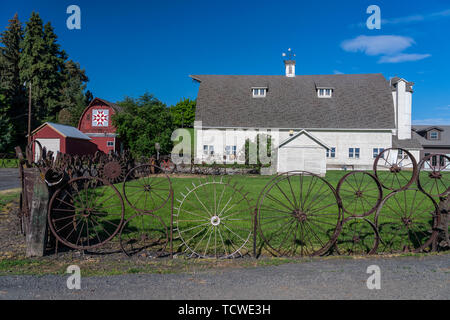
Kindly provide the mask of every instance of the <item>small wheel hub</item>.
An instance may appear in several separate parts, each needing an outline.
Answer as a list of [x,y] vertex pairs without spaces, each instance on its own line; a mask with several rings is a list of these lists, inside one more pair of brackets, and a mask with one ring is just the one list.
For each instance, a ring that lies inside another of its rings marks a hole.
[[363,192],[359,190],[354,194],[359,198],[361,198],[363,196]]
[[91,209],[85,209],[81,212],[81,216],[87,218],[91,215]]
[[399,173],[401,171],[401,167],[396,164],[392,165],[390,168],[390,172],[393,173]]
[[151,185],[144,185],[144,189],[146,192],[150,192],[152,188]]
[[402,221],[405,226],[408,226],[412,224],[412,220],[408,218],[402,218]]
[[356,235],[354,236],[353,236],[352,240],[355,244],[356,243],[360,242],[360,237]]
[[434,171],[429,173],[429,178],[434,179],[440,179],[442,178],[442,174],[440,172]]
[[213,226],[217,226],[219,225],[221,220],[220,221],[220,217],[216,216],[213,216],[211,219],[211,223]]
[[296,218],[301,222],[303,222],[307,220],[307,215],[303,212],[297,209],[293,213]]

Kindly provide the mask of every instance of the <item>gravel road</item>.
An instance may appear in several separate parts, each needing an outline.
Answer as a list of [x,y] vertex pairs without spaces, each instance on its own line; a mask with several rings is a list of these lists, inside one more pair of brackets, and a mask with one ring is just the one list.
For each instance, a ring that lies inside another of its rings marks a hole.
[[[67,276],[0,276],[0,299],[221,299],[393,299],[450,299],[450,254],[436,256],[357,259],[332,259],[263,267],[206,271],[194,274],[133,274],[117,276],[87,277],[81,279],[81,290],[69,290],[66,286]],[[366,272],[369,265],[378,265],[381,270],[381,289],[368,290],[366,283],[369,276]]]
[[5,190],[11,189],[20,188],[19,169],[15,168],[10,169],[0,168],[0,191]]

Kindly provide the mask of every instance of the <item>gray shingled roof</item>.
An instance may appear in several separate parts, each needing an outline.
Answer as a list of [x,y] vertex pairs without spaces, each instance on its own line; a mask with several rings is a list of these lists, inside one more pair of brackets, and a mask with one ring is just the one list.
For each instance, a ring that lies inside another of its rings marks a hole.
[[399,141],[397,136],[393,136],[392,139],[392,147],[395,148],[414,149],[422,149],[422,144],[418,141],[417,137],[413,131],[412,134],[412,138],[410,139],[400,140]]
[[[203,126],[208,127],[301,128],[310,129],[314,128],[359,129],[395,129],[393,100],[389,83],[382,74],[359,74],[357,75],[302,75],[291,78],[284,76],[209,75],[195,75],[190,77],[201,82],[197,98],[196,121],[202,121]],[[316,90],[318,86],[334,88],[333,98],[318,98]],[[267,96],[263,98],[253,98],[251,87],[268,87]]]
[[[450,146],[450,125],[439,125],[435,126],[429,125],[413,125],[413,130],[415,130],[416,132],[413,131],[414,137],[424,146]],[[428,140],[419,134],[417,134],[426,129],[436,128],[436,127],[441,129],[444,131],[441,131],[439,140]]]

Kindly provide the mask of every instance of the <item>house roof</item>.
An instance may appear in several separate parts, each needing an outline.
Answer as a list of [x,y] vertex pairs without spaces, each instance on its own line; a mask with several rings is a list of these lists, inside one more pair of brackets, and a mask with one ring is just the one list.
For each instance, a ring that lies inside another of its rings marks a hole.
[[64,137],[71,138],[86,140],[90,140],[92,139],[74,127],[66,125],[53,123],[49,122],[46,122],[37,128],[31,133],[34,134],[40,130],[46,125],[50,127],[56,131]]
[[[334,129],[395,129],[393,100],[389,83],[382,74],[360,74],[356,75],[302,75],[293,77],[279,76],[214,75],[195,75],[190,77],[201,83],[197,99],[196,121],[202,121],[203,127],[235,127],[307,129],[321,128]],[[316,90],[318,86],[323,87],[334,88],[332,98],[318,98]],[[251,87],[267,87],[267,93],[265,98],[252,98]]]
[[89,106],[91,106],[95,100],[98,100],[111,107],[117,112],[122,112],[123,110],[124,109],[120,106],[116,104],[100,98],[94,98],[90,104]]
[[[450,147],[450,125],[441,125],[437,126],[427,125],[414,125],[412,129],[413,129],[413,136],[424,146],[429,146],[431,147],[436,146],[434,147],[443,146]],[[437,129],[437,130],[441,129],[440,135],[440,139],[438,140],[430,140],[425,138],[416,132],[422,132],[427,131],[433,129]]]
[[413,149],[423,149],[422,144],[418,141],[417,136],[418,135],[414,133],[416,132],[412,132],[412,136],[411,139],[409,139],[399,140],[397,136],[393,136],[392,139],[392,147],[394,148]]

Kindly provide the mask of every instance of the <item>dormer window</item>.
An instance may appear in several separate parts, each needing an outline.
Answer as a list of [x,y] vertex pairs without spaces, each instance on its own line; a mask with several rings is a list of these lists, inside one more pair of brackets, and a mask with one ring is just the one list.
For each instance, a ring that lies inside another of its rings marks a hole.
[[262,98],[266,97],[267,88],[252,88],[252,93],[254,98]]
[[431,131],[429,135],[431,141],[432,140],[438,140],[439,136],[439,133],[436,131]]
[[332,97],[333,89],[331,88],[317,88],[317,93],[319,98],[330,98]]

